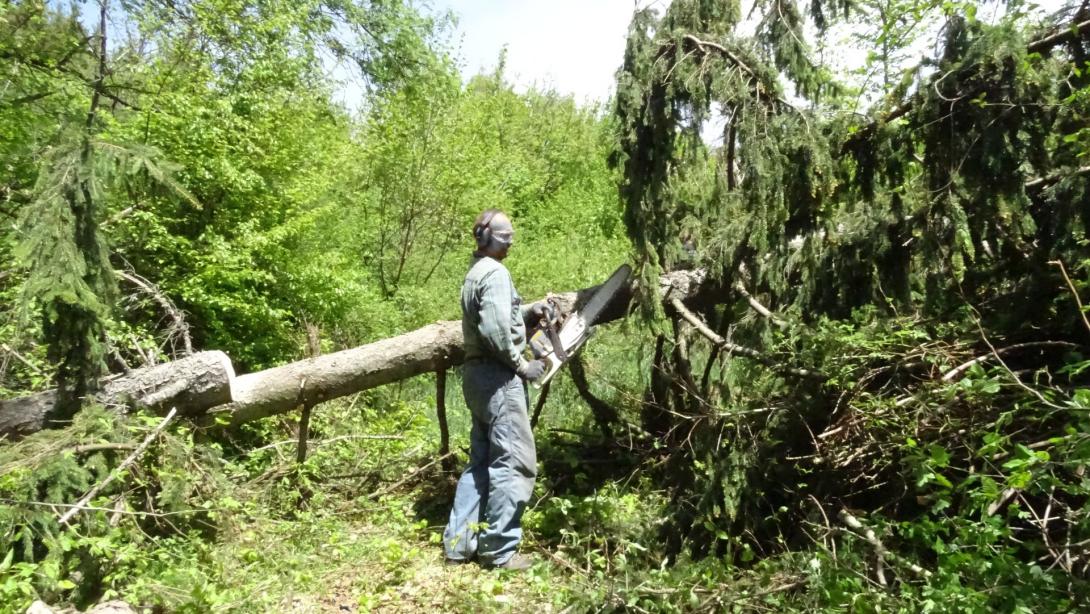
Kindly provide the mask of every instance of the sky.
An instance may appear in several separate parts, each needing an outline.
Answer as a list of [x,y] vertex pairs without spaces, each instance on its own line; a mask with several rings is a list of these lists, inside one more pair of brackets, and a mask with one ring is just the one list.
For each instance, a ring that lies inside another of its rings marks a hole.
[[[459,53],[463,75],[472,75],[495,68],[501,48],[507,47],[506,77],[519,89],[531,87],[552,88],[563,94],[573,94],[577,101],[605,100],[612,92],[615,73],[622,60],[629,21],[637,4],[632,0],[433,0],[432,9],[453,11],[458,20],[453,42]],[[639,0],[639,8],[650,5],[664,7],[663,1]]]
[[[613,91],[615,73],[622,60],[629,21],[634,9],[650,6],[663,11],[670,0],[429,0],[433,11],[452,11],[458,20],[452,43],[458,51],[463,75],[467,77],[495,68],[502,47],[507,46],[506,78],[520,90],[533,86],[553,89],[562,94],[572,94],[578,102],[605,101]],[[866,50],[842,48],[836,54],[838,62],[843,62],[846,68],[863,65]],[[1036,0],[1042,10],[1053,11],[1065,4],[1065,0]],[[753,0],[743,0],[743,15],[747,12]],[[981,2],[982,8],[995,6],[995,2]]]

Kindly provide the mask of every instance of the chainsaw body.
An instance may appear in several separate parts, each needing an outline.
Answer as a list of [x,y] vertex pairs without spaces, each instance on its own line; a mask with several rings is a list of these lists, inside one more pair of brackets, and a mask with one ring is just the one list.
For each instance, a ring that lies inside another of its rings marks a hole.
[[545,362],[546,366],[545,374],[531,385],[539,389],[549,382],[564,364],[578,351],[591,335],[593,324],[602,311],[627,281],[632,270],[626,265],[621,265],[605,283],[600,286],[582,308],[571,313],[561,321],[558,315],[559,311],[551,298],[546,313],[532,329],[529,338],[529,345],[534,358]]
[[547,383],[582,345],[589,337],[591,329],[580,314],[572,313],[561,322],[555,316],[555,308],[552,314],[547,314],[533,329],[530,336],[529,346],[535,359],[542,360],[546,365],[545,374],[536,381],[532,382],[532,386],[539,389]]

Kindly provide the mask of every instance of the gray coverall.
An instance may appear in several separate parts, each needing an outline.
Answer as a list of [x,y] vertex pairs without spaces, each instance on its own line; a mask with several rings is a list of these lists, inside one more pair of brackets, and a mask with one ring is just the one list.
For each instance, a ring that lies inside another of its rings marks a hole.
[[527,362],[522,355],[526,343],[525,314],[509,273],[501,263],[489,257],[474,257],[463,284],[461,296],[463,334],[466,357],[463,380],[463,394],[472,416],[470,459],[458,482],[453,507],[443,536],[447,559],[465,561],[476,555],[483,565],[501,565],[515,554],[522,534],[520,520],[531,495],[536,475],[536,450],[527,412],[526,386],[517,374]]

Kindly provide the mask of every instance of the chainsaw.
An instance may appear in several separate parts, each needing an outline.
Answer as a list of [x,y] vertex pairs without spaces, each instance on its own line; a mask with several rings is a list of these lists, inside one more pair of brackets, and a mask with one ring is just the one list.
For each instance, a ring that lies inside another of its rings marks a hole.
[[630,267],[626,264],[618,268],[607,281],[597,288],[589,300],[578,310],[571,313],[561,321],[558,307],[553,299],[547,299],[547,306],[544,314],[534,326],[530,335],[529,345],[534,358],[545,362],[546,366],[545,374],[531,385],[540,390],[585,343],[592,333],[592,327],[601,313],[627,281],[631,273]]

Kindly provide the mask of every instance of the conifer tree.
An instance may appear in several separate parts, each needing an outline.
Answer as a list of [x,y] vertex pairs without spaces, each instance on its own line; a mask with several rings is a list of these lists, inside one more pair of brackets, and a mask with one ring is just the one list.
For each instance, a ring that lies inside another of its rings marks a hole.
[[[941,55],[906,73],[906,79],[866,117],[839,103],[843,89],[811,56],[798,3],[788,0],[756,3],[760,22],[752,39],[736,35],[739,15],[721,3],[677,0],[661,18],[647,10],[635,14],[616,88],[617,148],[613,161],[623,172],[620,190],[627,229],[640,259],[645,314],[663,314],[655,285],[661,269],[703,267],[716,285],[713,302],[695,315],[746,345],[784,349],[771,319],[743,317],[754,294],[788,316],[793,344],[818,317],[846,318],[856,307],[871,306],[886,314],[912,313],[944,319],[963,307],[1014,303],[1016,309],[986,310],[981,314],[997,333],[1013,336],[1029,330],[1055,331],[1060,338],[1076,328],[1073,309],[1058,318],[1053,306],[1065,287],[1049,261],[1081,262],[1087,259],[1088,183],[1084,165],[1087,109],[1085,60],[1090,34],[1073,7],[1049,23],[1033,27],[1015,6],[994,25],[976,19],[970,2],[945,14]],[[680,446],[676,498],[687,500],[673,526],[681,533],[706,531],[698,521],[735,523],[733,535],[767,532],[773,494],[795,478],[782,458],[798,442],[805,423],[823,424],[829,388],[803,380],[788,384],[797,414],[744,419],[747,436],[719,450],[726,421],[708,419],[717,397],[732,392],[712,377],[719,351],[694,352],[689,323],[667,307],[673,328],[660,332],[643,416],[646,428],[665,436],[685,433],[687,446]],[[852,18],[849,4],[815,2],[808,13],[819,35],[833,20]],[[721,141],[706,143],[702,132],[716,114],[724,127]],[[709,428],[678,428],[681,416]],[[705,463],[708,471],[694,476],[689,461]],[[777,359],[791,364],[802,356],[781,353]],[[694,540],[698,550],[715,542],[711,538]],[[892,38],[886,59],[897,58]],[[944,8],[921,2],[922,9],[940,11]],[[790,100],[780,84],[794,86]]]
[[57,402],[50,416],[51,420],[66,421],[79,408],[82,398],[94,390],[104,370],[105,330],[109,305],[116,286],[105,243],[99,230],[102,167],[98,167],[94,144],[101,123],[100,112],[105,93],[108,2],[100,2],[98,32],[85,38],[90,46],[84,51],[92,68],[87,75],[79,75],[91,93],[84,118],[79,123],[76,117],[66,118],[57,142],[43,159],[35,191],[37,195],[22,215],[23,239],[17,253],[29,274],[25,287],[26,303],[38,309],[50,361],[56,364]]

